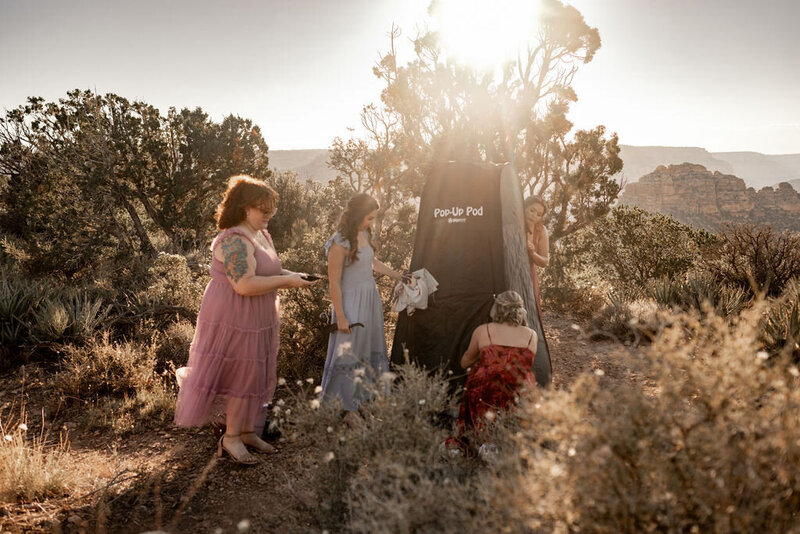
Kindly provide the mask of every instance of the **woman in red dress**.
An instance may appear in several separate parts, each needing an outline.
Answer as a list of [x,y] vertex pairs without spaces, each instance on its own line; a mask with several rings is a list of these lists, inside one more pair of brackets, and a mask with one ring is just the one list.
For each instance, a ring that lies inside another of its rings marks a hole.
[[507,410],[513,406],[521,389],[535,386],[535,377],[532,370],[538,339],[535,331],[527,327],[527,316],[523,300],[516,291],[506,291],[496,297],[490,312],[491,322],[477,327],[473,332],[470,343],[461,360],[462,369],[472,367],[468,375],[458,418],[459,438],[448,440],[448,445],[457,445],[463,449],[470,450],[462,434],[473,429],[480,432],[488,412]]
[[549,236],[546,228],[543,223],[543,218],[547,211],[544,201],[539,196],[531,196],[525,199],[525,207],[524,211],[527,229],[526,238],[527,249],[530,262],[531,276],[538,310],[541,314],[541,302],[537,269],[547,267],[549,263]]

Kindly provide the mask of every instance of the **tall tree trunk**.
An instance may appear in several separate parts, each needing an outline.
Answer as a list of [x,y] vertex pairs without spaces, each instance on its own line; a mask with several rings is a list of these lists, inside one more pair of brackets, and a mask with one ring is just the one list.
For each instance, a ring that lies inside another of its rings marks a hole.
[[128,213],[134,225],[134,228],[140,241],[140,249],[142,254],[150,257],[155,256],[156,251],[150,240],[134,207],[124,195],[120,194],[118,197],[121,203]]

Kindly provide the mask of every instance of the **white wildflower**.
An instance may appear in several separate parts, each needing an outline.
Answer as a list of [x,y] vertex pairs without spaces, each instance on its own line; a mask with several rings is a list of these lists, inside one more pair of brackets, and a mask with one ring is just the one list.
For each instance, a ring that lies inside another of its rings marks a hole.
[[380,379],[381,381],[389,383],[395,380],[396,376],[398,376],[394,373],[388,371],[381,374]]
[[326,430],[328,434],[333,432],[333,428],[330,426],[328,426]]
[[272,409],[273,413],[277,414],[281,412],[281,410],[280,406],[274,406]]
[[251,525],[250,521],[247,519],[243,519],[237,523],[237,530],[240,532],[244,532],[250,529]]
[[288,416],[291,414],[291,409],[287,409],[285,412],[285,415]]
[[279,406],[283,406],[285,405],[285,401],[283,399],[279,399],[276,404]]
[[800,371],[795,366],[791,366],[789,369],[790,374],[795,377],[795,378],[800,377]]
[[313,393],[318,394],[322,392],[322,387],[320,386],[316,386]]
[[279,378],[277,383],[279,387],[280,386],[285,386],[286,384],[286,382],[285,378],[281,377],[282,378]]
[[604,376],[605,374],[605,372],[601,369],[595,369],[594,374],[598,376]]
[[314,383],[314,379],[312,378],[307,378],[306,381],[307,383],[312,384]]
[[575,456],[576,452],[575,448],[574,447],[570,447],[568,451],[568,456],[572,457]]
[[764,361],[768,359],[769,359],[769,353],[765,351],[759,351],[756,355],[758,359]]
[[310,405],[312,409],[319,409],[320,405],[320,401],[318,399],[314,399],[310,401]]
[[26,424],[24,423],[22,423],[18,425],[19,430],[23,431],[23,432],[28,430],[28,428]]
[[356,377],[360,377],[365,376],[366,371],[365,368],[361,367],[360,367],[356,369],[355,368],[354,374]]
[[493,421],[496,417],[495,411],[489,410],[485,412],[484,416],[487,421]]
[[424,399],[420,399],[418,402],[419,405],[424,405],[426,402],[426,400]]
[[560,476],[563,472],[563,468],[558,465],[552,465],[550,469],[550,475],[554,477],[556,477]]
[[324,457],[323,459],[325,463],[327,463],[333,460],[335,456],[333,452],[331,451],[329,451]]
[[10,434],[6,434],[4,437],[5,440],[9,442],[10,442],[14,439],[13,438]]

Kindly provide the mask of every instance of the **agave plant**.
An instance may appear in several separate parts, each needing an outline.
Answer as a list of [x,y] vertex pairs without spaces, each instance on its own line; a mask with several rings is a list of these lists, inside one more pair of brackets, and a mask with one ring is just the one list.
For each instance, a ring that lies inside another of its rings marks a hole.
[[762,339],[766,349],[774,354],[785,353],[791,356],[795,362],[800,362],[800,281],[794,279],[787,286],[780,299],[776,300],[764,317],[763,322]]
[[0,278],[0,344],[7,347],[22,345],[29,341],[30,325],[38,307],[47,296],[49,292],[39,283],[4,277]]
[[647,294],[660,305],[667,306],[672,306],[680,303],[680,294],[683,287],[680,281],[675,280],[671,277],[666,276],[657,279],[650,282],[647,288]]
[[44,343],[58,341],[63,338],[70,324],[70,318],[66,308],[62,302],[57,298],[48,298],[36,311],[34,315],[33,330],[33,336],[37,342]]
[[70,296],[66,304],[66,309],[69,319],[69,324],[66,334],[75,341],[81,343],[92,337],[96,331],[100,328],[111,312],[112,306],[103,304],[103,300],[99,298],[95,300],[86,294],[79,294]]

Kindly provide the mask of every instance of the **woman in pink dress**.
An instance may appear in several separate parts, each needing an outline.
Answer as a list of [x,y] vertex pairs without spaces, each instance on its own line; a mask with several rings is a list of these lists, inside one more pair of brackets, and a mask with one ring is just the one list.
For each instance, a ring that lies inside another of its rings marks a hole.
[[208,422],[215,399],[222,397],[225,401],[226,431],[218,444],[218,455],[227,452],[235,462],[251,465],[257,462],[247,447],[259,452],[275,452],[274,448],[258,436],[254,430],[263,405],[271,400],[276,386],[276,360],[279,342],[279,302],[276,289],[306,287],[312,283],[303,279],[301,274],[283,269],[267,229],[268,223],[277,210],[278,194],[264,182],[247,176],[234,176],[229,181],[227,190],[215,216],[220,233],[212,243],[211,279],[204,293],[189,357],[188,370],[180,386],[174,421],[181,426],[200,426]]
[[549,236],[546,228],[543,223],[543,218],[547,211],[544,201],[539,196],[531,196],[525,199],[525,217],[527,229],[526,238],[528,254],[530,262],[531,274],[537,306],[537,308],[541,314],[541,303],[539,281],[537,267],[543,268],[548,266],[549,262]]

